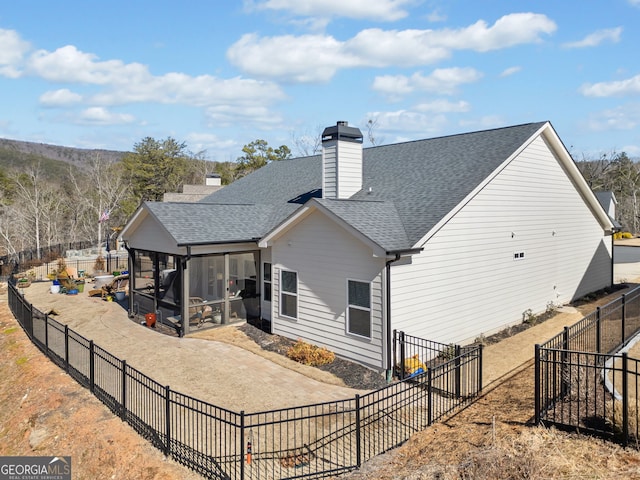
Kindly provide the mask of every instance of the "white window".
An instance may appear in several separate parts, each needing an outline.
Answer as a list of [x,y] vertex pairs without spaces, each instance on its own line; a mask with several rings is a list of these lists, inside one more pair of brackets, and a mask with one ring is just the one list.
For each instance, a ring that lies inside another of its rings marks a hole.
[[525,256],[525,252],[521,251],[523,252],[514,252],[514,259],[515,261],[524,260]]
[[369,338],[371,338],[371,294],[370,283],[352,280],[348,280],[348,288],[347,331],[349,333]]
[[271,263],[263,263],[263,297],[264,301],[271,301],[272,292],[271,269]]
[[297,300],[298,296],[297,273],[292,271],[283,270],[281,271],[280,292],[280,315],[292,318],[297,319],[297,308],[298,304]]

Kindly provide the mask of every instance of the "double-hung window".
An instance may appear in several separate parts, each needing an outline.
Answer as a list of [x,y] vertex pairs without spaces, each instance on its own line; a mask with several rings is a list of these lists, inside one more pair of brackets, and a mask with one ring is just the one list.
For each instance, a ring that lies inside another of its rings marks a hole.
[[298,313],[297,311],[298,307],[298,294],[297,273],[292,271],[284,270],[281,271],[280,292],[280,315],[292,318],[297,319]]
[[272,293],[271,269],[271,263],[263,263],[263,297],[264,301],[271,301]]
[[371,338],[371,298],[370,283],[352,280],[348,280],[348,290],[347,329],[349,333],[364,337]]

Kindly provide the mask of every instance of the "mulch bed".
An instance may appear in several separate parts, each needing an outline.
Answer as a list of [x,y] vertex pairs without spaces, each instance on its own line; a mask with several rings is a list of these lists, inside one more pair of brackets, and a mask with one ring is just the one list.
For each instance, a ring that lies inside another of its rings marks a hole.
[[[365,390],[373,390],[384,387],[387,383],[383,375],[362,365],[340,358],[336,356],[335,360],[329,364],[314,367],[328,372],[343,380],[348,387]],[[244,333],[261,347],[265,350],[286,356],[287,350],[296,342],[286,338],[268,333],[248,323],[238,325],[238,329]]]

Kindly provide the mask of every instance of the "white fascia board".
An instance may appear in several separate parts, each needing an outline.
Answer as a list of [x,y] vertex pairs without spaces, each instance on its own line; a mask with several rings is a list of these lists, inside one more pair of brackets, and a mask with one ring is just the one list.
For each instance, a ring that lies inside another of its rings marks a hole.
[[311,199],[300,209],[295,212],[288,218],[266,235],[257,243],[260,248],[271,247],[275,241],[313,212],[318,212],[324,215],[353,236],[371,248],[374,257],[387,257],[386,251],[380,246],[349,224],[319,203],[315,199]]
[[132,215],[123,228],[119,236],[126,241],[127,236],[131,231],[136,229],[139,224],[150,214],[144,203],[138,207],[138,208],[134,214]]
[[311,213],[313,207],[309,206],[309,201],[304,206],[294,212],[282,222],[264,236],[258,241],[258,246],[261,248],[267,248],[272,246],[274,242],[284,234],[291,228]]
[[607,213],[602,206],[563,144],[561,140],[551,125],[547,123],[548,127],[543,131],[544,137],[553,149],[556,156],[567,173],[570,179],[587,204],[594,215],[598,220],[607,235],[612,235],[615,228]]

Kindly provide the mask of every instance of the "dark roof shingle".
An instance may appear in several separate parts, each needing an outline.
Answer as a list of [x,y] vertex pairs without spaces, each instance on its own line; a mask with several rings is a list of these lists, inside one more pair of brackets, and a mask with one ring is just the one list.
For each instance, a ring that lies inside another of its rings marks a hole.
[[[411,248],[436,224],[546,123],[542,122],[363,149],[363,188],[347,201],[319,199],[320,204],[388,251]],[[210,195],[197,204],[148,204],[151,211],[180,244],[224,243],[262,237],[288,217],[308,199],[321,196],[322,178],[322,163],[320,155],[274,162]]]

